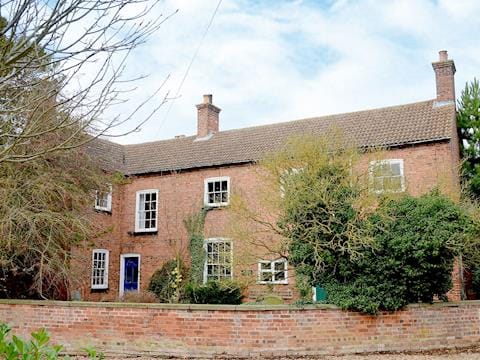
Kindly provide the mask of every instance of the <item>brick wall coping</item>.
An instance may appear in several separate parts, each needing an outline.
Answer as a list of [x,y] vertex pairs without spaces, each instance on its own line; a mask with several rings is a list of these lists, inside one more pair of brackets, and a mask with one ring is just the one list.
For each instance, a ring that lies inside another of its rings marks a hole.
[[[293,311],[312,310],[316,309],[321,310],[340,310],[337,306],[330,304],[287,305],[260,305],[256,304],[248,305],[224,305],[202,304],[180,304],[158,303],[137,303],[115,302],[100,302],[78,301],[63,301],[41,300],[7,299],[0,299],[0,304],[18,305],[53,306],[60,307],[81,307],[104,308],[140,308],[163,309],[211,311],[264,311],[289,310]],[[480,306],[480,300],[467,300],[469,301],[447,302],[434,302],[433,304],[423,303],[410,304],[406,308],[433,307],[453,307],[476,306]]]

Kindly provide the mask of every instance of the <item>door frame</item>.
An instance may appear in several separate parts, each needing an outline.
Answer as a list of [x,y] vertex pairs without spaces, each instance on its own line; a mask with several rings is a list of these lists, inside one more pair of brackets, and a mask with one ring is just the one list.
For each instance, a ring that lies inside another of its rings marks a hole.
[[137,253],[128,253],[126,254],[121,254],[120,257],[120,266],[119,287],[119,297],[122,298],[124,294],[124,281],[125,273],[124,275],[125,267],[125,258],[133,257],[137,257],[138,259],[138,285],[137,292],[141,291],[140,290],[141,266],[141,255]]

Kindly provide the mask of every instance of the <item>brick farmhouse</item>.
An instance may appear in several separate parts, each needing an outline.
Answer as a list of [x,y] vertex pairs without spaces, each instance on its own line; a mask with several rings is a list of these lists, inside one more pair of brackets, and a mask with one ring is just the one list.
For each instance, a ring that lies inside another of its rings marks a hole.
[[[225,235],[228,220],[227,209],[232,191],[241,191],[249,202],[255,203],[256,180],[255,176],[256,162],[266,154],[280,148],[288,138],[295,136],[324,134],[332,126],[338,127],[361,148],[378,147],[385,149],[386,157],[381,165],[389,167],[388,175],[371,171],[374,190],[380,192],[387,186],[416,195],[424,193],[442,183],[459,192],[459,143],[457,133],[454,81],[455,65],[448,57],[446,51],[440,51],[438,60],[432,64],[436,80],[436,98],[420,102],[357,112],[320,117],[226,131],[219,131],[219,108],[213,104],[211,95],[205,95],[201,104],[197,105],[198,119],[197,135],[191,136],[178,136],[173,139],[130,145],[122,145],[99,139],[89,146],[89,150],[108,170],[121,172],[127,179],[120,185],[114,185],[110,193],[97,193],[95,218],[97,222],[111,229],[106,235],[94,241],[94,245],[87,250],[77,250],[76,255],[83,258],[78,267],[87,274],[83,286],[77,287],[75,294],[85,300],[115,300],[128,291],[139,291],[147,288],[151,275],[167,261],[179,254],[188,255],[188,235],[183,222],[186,217],[207,205],[215,210],[207,212],[204,231],[207,260],[205,264],[204,279],[233,278],[240,274],[251,275],[255,284],[248,289],[247,299],[252,300],[266,292],[273,292],[288,302],[296,298],[293,272],[286,259],[262,258],[262,254],[244,269],[232,265],[242,245]],[[460,275],[455,271],[452,298],[458,298],[461,290]],[[367,169],[376,166],[365,157],[359,163]]]

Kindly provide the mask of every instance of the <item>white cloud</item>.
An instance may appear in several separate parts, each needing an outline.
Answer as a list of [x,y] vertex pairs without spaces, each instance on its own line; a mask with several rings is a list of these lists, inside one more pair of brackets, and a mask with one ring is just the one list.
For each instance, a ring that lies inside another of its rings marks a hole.
[[[139,132],[117,140],[123,143],[143,142],[172,137],[177,134],[194,134],[196,130],[196,110],[194,105],[200,102],[204,93],[214,93],[214,103],[223,109],[221,116],[221,130],[314,116],[392,105],[433,98],[435,94],[434,75],[430,62],[436,60],[438,50],[446,48],[457,63],[457,89],[458,95],[465,82],[479,76],[480,56],[477,35],[480,29],[480,23],[475,18],[480,6],[479,1],[414,1],[402,0],[385,2],[372,0],[356,1],[324,1],[322,7],[315,1],[270,1],[224,0],[212,26],[181,90],[181,97],[175,101],[167,117],[168,105],[164,106]],[[136,101],[152,92],[167,75],[172,74],[165,89],[175,93],[218,1],[168,0],[163,7],[164,14],[179,8],[179,13],[167,22],[130,62],[130,72],[152,73],[150,77],[140,84],[139,93],[131,99]],[[139,112],[129,125],[134,126],[146,113]]]

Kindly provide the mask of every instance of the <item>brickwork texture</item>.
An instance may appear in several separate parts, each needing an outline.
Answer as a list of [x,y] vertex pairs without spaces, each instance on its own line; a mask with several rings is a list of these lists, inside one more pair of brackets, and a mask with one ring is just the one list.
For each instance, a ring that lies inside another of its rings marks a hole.
[[475,301],[426,305],[411,305],[404,310],[393,313],[381,313],[377,317],[344,311],[329,305],[310,306],[303,308],[289,307],[285,305],[265,307],[249,305],[233,306],[142,304],[18,301],[0,300],[0,321],[12,325],[16,333],[26,336],[32,331],[44,327],[50,332],[54,341],[62,344],[71,352],[75,352],[86,346],[92,346],[112,357],[127,354],[166,356],[203,356],[208,357],[222,354],[226,356],[257,356],[310,355],[376,352],[381,351],[405,351],[468,346],[480,342],[480,302]]

